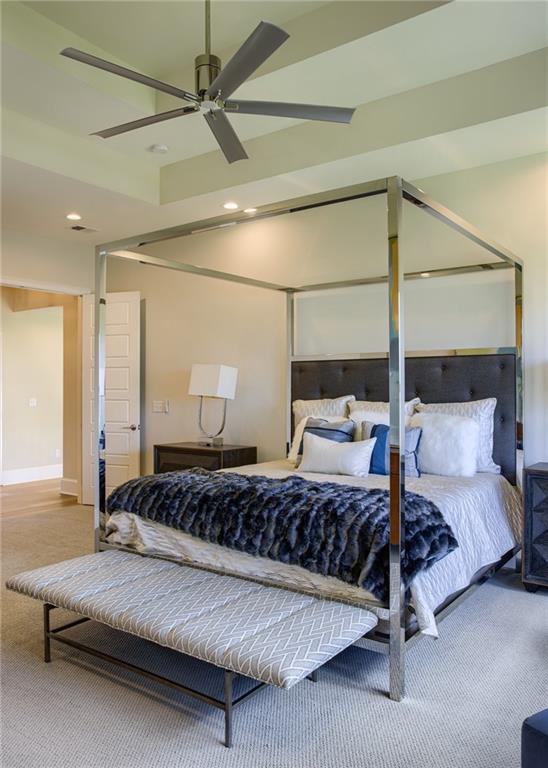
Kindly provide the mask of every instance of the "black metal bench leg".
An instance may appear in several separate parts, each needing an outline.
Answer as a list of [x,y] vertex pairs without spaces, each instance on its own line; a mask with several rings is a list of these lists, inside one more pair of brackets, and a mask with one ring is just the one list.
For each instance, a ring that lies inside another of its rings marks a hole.
[[43,616],[44,648],[44,661],[48,664],[51,660],[51,654],[50,627],[50,623],[49,616],[51,609],[55,606],[45,603],[43,606]]
[[306,678],[315,683],[318,682],[319,671],[320,670],[316,669],[308,675]]
[[225,746],[229,749],[232,745],[232,720],[233,698],[233,687],[234,673],[230,671],[225,671],[224,676],[224,701],[225,723]]

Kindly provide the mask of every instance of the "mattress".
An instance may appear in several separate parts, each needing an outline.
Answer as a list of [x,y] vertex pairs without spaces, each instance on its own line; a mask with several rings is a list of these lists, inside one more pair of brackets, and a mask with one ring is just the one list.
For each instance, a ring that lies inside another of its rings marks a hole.
[[[406,478],[406,488],[431,500],[437,505],[459,542],[457,549],[416,577],[411,586],[411,600],[420,630],[425,634],[438,637],[434,613],[447,597],[467,586],[479,570],[497,561],[519,541],[521,526],[521,499],[518,492],[501,474],[479,473],[470,478],[455,478],[427,475],[417,478]],[[349,585],[333,577],[314,574],[298,566],[289,565],[231,550],[201,540],[179,531],[123,511],[112,513],[108,521],[106,539],[108,543],[129,548],[140,553],[196,565],[200,567],[361,606],[377,602],[374,597],[360,587]],[[374,475],[363,478],[297,472],[287,459],[226,470],[243,474],[282,478],[295,473],[309,480],[332,482],[367,488],[388,488],[389,477]],[[387,619],[387,611],[379,606],[375,610],[380,619]]]

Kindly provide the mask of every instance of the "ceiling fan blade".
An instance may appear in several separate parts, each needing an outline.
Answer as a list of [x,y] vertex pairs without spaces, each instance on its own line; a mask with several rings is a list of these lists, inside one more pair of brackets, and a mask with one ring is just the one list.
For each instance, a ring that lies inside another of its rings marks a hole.
[[248,159],[248,156],[226,115],[222,110],[214,110],[207,112],[204,116],[228,163],[232,163],[239,160]]
[[85,64],[89,65],[148,86],[176,97],[190,101],[199,102],[199,99],[197,95],[174,86],[139,73],[122,66],[104,60],[95,56],[73,48],[65,48],[59,54]]
[[224,103],[226,112],[283,117],[344,123],[350,123],[356,109],[327,106],[264,101],[231,100]]
[[106,139],[117,135],[143,127],[189,114],[192,114],[200,110],[192,106],[188,106],[146,117],[107,129],[96,132],[90,135],[96,135]]
[[285,31],[270,23],[261,21],[260,23],[217,76],[207,91],[207,95],[212,98],[216,98],[220,91],[221,98],[226,99],[265,61],[269,58],[280,45],[286,41],[289,36]]

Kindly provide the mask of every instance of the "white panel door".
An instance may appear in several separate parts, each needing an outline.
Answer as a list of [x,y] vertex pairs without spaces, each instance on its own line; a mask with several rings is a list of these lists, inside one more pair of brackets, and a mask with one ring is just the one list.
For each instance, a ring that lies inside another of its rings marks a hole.
[[[106,314],[106,379],[105,386],[106,492],[107,496],[116,486],[140,474],[140,292],[107,293]],[[94,405],[94,295],[85,295],[83,309],[83,407],[82,504],[94,504],[94,479],[93,464],[97,448],[92,437],[95,422]]]

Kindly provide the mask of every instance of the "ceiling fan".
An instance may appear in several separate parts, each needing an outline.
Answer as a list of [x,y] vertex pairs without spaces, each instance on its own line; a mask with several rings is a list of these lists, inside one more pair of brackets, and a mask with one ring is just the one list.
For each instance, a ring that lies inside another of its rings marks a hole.
[[220,58],[211,53],[210,0],[205,0],[205,44],[206,52],[195,59],[195,94],[73,48],[66,48],[59,53],[64,56],[148,86],[191,103],[176,109],[153,115],[94,133],[104,139],[156,123],[201,112],[210,128],[228,163],[249,158],[245,150],[227,117],[227,113],[235,113],[283,117],[344,123],[350,123],[355,109],[348,108],[279,102],[235,100],[230,99],[233,92],[259,68],[289,37],[288,33],[273,24],[261,21],[223,69]]

